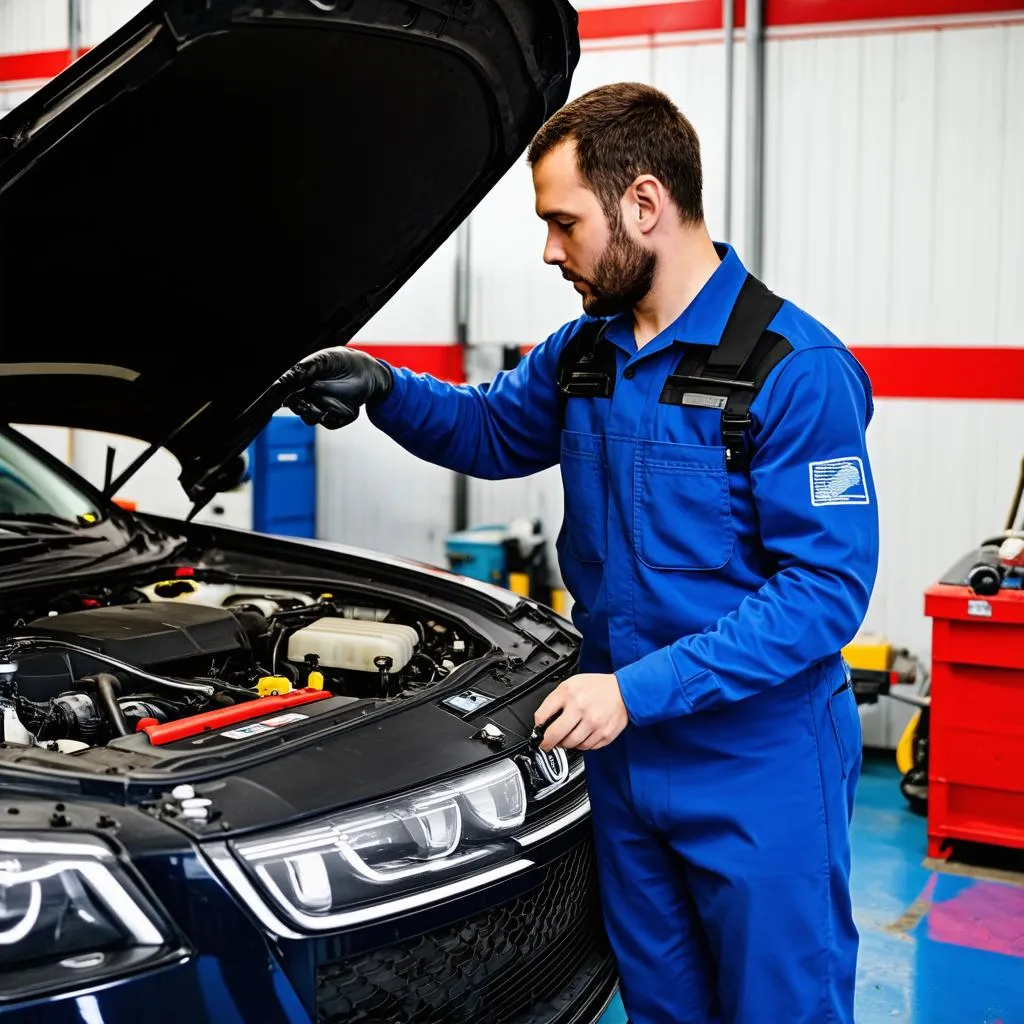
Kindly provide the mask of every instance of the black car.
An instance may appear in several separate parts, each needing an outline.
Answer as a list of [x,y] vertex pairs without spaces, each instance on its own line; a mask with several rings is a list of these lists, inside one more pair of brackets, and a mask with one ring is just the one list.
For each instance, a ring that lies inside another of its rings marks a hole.
[[[571,753],[540,754],[529,742],[535,708],[576,667],[579,638],[570,624],[538,604],[439,569],[318,542],[292,541],[131,513],[110,500],[136,466],[111,468],[107,485],[96,490],[8,425],[0,429],[0,1009],[3,1020],[50,1022],[594,1022],[613,998],[617,979],[600,919],[583,763]],[[239,457],[281,402],[273,382],[303,354],[349,338],[438,246],[519,155],[540,123],[565,100],[578,54],[574,11],[561,0],[160,0],[0,121],[0,403],[6,424],[54,424],[134,436],[174,453],[196,508],[237,481]]]

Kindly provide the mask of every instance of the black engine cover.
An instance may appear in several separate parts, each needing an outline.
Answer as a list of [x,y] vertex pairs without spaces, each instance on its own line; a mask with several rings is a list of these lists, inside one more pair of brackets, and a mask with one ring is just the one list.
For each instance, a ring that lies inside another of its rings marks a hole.
[[[239,621],[230,611],[196,604],[155,602],[83,610],[34,620],[18,633],[63,640],[104,653],[138,667],[155,669],[160,665],[249,649],[248,639]],[[108,665],[87,656],[55,650],[51,652],[31,652],[18,658],[18,679],[21,693],[33,700],[45,700],[72,688],[76,679],[100,671],[112,671]]]

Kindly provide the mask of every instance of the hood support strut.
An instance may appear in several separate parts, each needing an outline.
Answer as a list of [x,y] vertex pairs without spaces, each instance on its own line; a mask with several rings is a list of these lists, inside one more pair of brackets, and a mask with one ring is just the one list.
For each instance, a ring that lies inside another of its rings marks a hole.
[[171,442],[176,436],[208,407],[210,403],[205,403],[164,437],[152,443],[114,480],[108,482],[103,491],[103,499],[108,502],[118,490],[162,448]]

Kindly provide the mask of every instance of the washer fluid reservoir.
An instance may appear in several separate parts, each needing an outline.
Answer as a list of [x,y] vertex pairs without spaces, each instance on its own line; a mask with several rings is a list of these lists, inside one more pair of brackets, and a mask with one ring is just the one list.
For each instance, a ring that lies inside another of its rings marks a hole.
[[321,667],[363,672],[378,673],[373,659],[384,655],[392,659],[391,672],[398,672],[405,668],[415,651],[420,637],[414,628],[405,625],[326,616],[292,634],[288,643],[287,656],[290,661],[301,662],[309,654],[317,654]]

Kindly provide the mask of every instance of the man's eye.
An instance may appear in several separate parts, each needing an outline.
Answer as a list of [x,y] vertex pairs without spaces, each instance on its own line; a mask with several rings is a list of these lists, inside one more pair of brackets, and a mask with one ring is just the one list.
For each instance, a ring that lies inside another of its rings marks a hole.
[[570,232],[574,226],[574,222],[557,222],[559,227],[566,232]]

